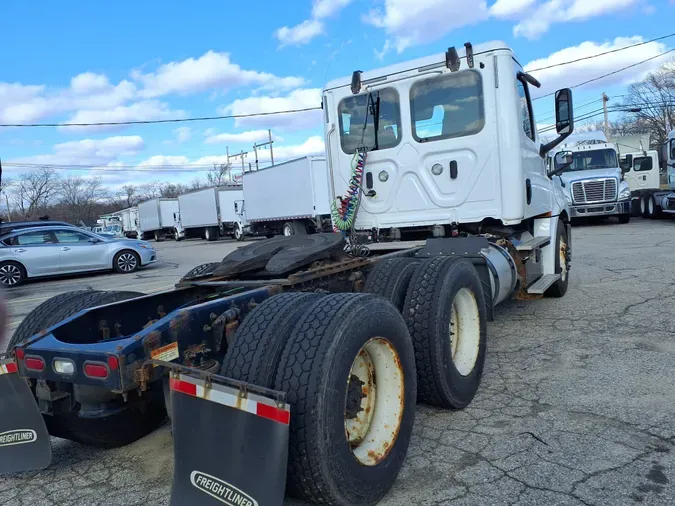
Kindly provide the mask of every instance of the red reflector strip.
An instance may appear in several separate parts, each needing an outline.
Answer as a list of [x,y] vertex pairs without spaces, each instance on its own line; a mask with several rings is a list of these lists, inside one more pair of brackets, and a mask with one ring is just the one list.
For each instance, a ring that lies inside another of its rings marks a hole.
[[30,358],[26,357],[24,361],[24,365],[27,369],[37,371],[43,371],[45,367],[45,364],[43,360],[39,358]]
[[84,368],[84,375],[90,378],[101,379],[106,379],[108,376],[108,370],[106,366],[101,364],[89,364],[85,363]]
[[18,369],[16,363],[12,362],[6,362],[8,363],[0,364],[0,375],[4,374],[17,373]]
[[290,412],[286,410],[281,409],[258,402],[256,408],[256,414],[259,416],[284,424],[288,425],[290,422]]
[[287,405],[284,409],[275,405],[274,401],[260,396],[255,396],[259,399],[263,399],[264,403],[252,398],[251,394],[245,398],[240,398],[236,389],[219,385],[207,389],[203,385],[192,383],[192,377],[180,375],[180,379],[170,378],[170,389],[182,393],[236,409],[248,412],[254,415],[287,425],[290,423],[290,410]]
[[170,380],[170,386],[171,390],[172,390],[196,397],[197,395],[197,385],[176,379],[172,378]]

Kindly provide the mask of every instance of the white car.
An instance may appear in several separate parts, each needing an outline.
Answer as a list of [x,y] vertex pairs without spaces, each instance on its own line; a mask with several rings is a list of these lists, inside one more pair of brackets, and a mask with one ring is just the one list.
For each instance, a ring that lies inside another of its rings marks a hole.
[[0,284],[10,287],[19,285],[28,278],[32,278],[107,270],[113,270],[120,273],[130,273],[157,260],[157,255],[153,246],[148,242],[121,238],[110,238],[74,227],[49,226],[22,229],[0,237]]

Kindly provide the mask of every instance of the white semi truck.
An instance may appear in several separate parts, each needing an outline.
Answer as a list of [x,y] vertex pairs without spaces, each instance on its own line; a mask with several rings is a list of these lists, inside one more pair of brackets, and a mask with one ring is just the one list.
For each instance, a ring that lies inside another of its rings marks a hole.
[[137,205],[112,213],[119,218],[122,229],[122,233],[124,237],[135,239],[140,237],[139,218]]
[[[278,237],[236,249],[220,262],[198,266],[181,279],[178,290],[145,295],[122,292],[71,292],[43,302],[13,334],[9,357],[0,357],[0,397],[8,407],[0,418],[0,433],[32,440],[30,444],[0,446],[0,474],[44,468],[51,462],[50,434],[100,446],[126,445],[157,428],[171,412],[175,460],[171,505],[204,504],[208,501],[281,506],[285,492],[314,504],[374,506],[390,491],[404,462],[414,429],[416,401],[451,410],[469,406],[479,387],[486,358],[487,326],[495,306],[510,297],[522,300],[564,296],[568,289],[572,243],[569,210],[561,186],[552,180],[573,162],[573,156],[560,153],[557,166],[547,173],[545,157],[574,130],[572,92],[566,88],[555,92],[557,138],[544,144],[537,134],[530,91],[541,84],[521,67],[511,48],[499,41],[414,60],[332,81],[323,89],[323,102],[333,233]],[[45,315],[47,306],[59,308]]]
[[141,234],[141,239],[145,239],[154,238],[156,242],[163,241],[167,235],[173,237],[177,234],[176,224],[179,223],[180,217],[179,203],[177,198],[154,198],[138,204],[139,226]]
[[675,214],[675,131],[671,131],[662,149],[661,163],[658,162],[659,158],[657,150],[646,150],[635,153],[626,153],[624,161],[627,172],[626,176],[631,184],[631,188],[634,198],[638,201],[639,211],[642,216],[646,218],[658,219],[665,214],[670,215]]
[[[245,235],[265,235],[270,237],[278,234],[288,236],[331,230],[329,187],[325,156],[308,156],[262,169],[244,173],[243,180],[244,202],[237,206],[237,212],[242,218],[241,229]],[[240,232],[235,231],[238,238],[243,236]]]
[[555,156],[570,156],[573,161],[571,165],[560,173],[556,180],[562,188],[569,207],[570,205],[570,219],[618,217],[619,223],[629,223],[631,215],[631,191],[620,166],[617,145],[608,142],[603,132],[590,132],[575,136],[559,146],[547,159],[548,169],[555,169],[560,165]]

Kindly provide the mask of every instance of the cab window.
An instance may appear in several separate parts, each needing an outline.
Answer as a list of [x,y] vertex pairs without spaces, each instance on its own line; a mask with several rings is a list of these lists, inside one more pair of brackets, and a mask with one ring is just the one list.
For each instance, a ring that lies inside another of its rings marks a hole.
[[530,139],[534,140],[534,124],[529,90],[526,83],[521,79],[517,77],[517,87],[519,102],[519,106],[521,114],[522,127],[525,133]]
[[394,88],[385,88],[380,90],[345,98],[340,103],[338,107],[338,117],[340,130],[341,148],[347,154],[352,154],[361,149],[372,151],[392,148],[399,144],[401,137],[401,121],[399,96]]
[[648,171],[653,169],[653,162],[651,157],[639,157],[634,159],[634,171],[637,172],[644,171]]
[[410,96],[412,131],[414,139],[419,142],[426,142],[472,135],[481,131],[485,123],[483,90],[482,85],[482,79],[478,71],[466,71],[442,75],[418,81],[411,87]]

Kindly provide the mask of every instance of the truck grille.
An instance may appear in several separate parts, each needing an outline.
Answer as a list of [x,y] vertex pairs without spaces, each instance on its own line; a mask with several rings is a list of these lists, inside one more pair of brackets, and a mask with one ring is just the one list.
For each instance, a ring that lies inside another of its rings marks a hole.
[[578,181],[572,183],[572,193],[574,203],[591,203],[613,201],[617,199],[617,180],[612,178],[594,180]]

